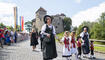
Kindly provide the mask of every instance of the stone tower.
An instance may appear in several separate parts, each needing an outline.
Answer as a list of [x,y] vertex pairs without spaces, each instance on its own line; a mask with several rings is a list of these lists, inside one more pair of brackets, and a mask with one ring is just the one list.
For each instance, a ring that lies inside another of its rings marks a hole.
[[36,18],[35,25],[38,32],[42,30],[41,29],[44,24],[43,17],[47,14],[46,10],[41,7],[36,11]]
[[64,31],[64,28],[63,21],[66,16],[62,14],[59,15],[59,14],[51,16],[53,17],[53,22],[52,23],[55,27],[56,33],[60,33]]

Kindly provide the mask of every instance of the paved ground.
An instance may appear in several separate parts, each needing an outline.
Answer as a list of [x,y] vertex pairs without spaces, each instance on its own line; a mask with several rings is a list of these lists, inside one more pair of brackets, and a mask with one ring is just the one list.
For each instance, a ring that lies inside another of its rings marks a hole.
[[[0,48],[0,60],[43,60],[42,57],[43,59],[42,55],[42,52],[40,51],[40,47],[38,44],[36,51],[32,51],[32,48],[30,46],[30,42],[31,41],[27,40],[25,41],[19,42],[21,43],[14,44],[11,46],[5,46],[4,49]],[[62,47],[58,42],[57,45],[58,57],[55,59],[53,60],[65,60],[65,58],[62,58]],[[94,60],[105,60],[105,54],[95,53],[95,54],[97,58],[97,59]],[[75,59],[73,55],[72,60],[76,60]],[[81,59],[84,60],[90,60],[88,59]]]

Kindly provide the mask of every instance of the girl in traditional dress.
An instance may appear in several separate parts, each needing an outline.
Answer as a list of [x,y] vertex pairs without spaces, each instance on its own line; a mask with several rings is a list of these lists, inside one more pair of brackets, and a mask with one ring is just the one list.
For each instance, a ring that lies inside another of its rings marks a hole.
[[71,42],[71,46],[72,44],[71,49],[71,53],[72,55],[75,54],[75,58],[76,58],[75,60],[77,60],[77,54],[78,53],[76,43],[75,36],[75,32],[73,32],[75,31],[71,32],[70,40]]
[[61,43],[63,43],[63,53],[62,57],[66,57],[67,60],[70,60],[71,54],[71,50],[70,52],[71,48],[71,43],[69,35],[70,35],[69,31],[65,31],[64,34],[64,38],[63,36],[61,40],[58,41]]
[[32,28],[31,39],[31,44],[33,51],[35,50],[36,46],[37,44],[38,46],[37,36],[37,32],[33,29]]
[[51,24],[52,22],[52,17],[48,15],[45,15],[44,18],[44,23],[46,23],[42,26],[41,33],[44,37],[43,38],[42,46],[43,58],[45,60],[49,60],[57,57],[56,45],[55,40],[55,34],[56,36],[55,27]]
[[91,51],[90,55],[91,53],[90,58],[95,59],[94,52],[94,46],[93,42],[95,41],[91,41],[90,46],[90,51]]
[[78,49],[77,47],[78,51],[78,58],[81,59],[81,45],[82,41],[81,43],[81,37],[79,35],[77,38],[77,43]]

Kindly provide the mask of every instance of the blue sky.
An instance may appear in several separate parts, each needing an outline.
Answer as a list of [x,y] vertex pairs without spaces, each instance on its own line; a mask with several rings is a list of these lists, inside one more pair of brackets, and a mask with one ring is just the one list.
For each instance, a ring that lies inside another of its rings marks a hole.
[[[82,11],[85,15],[85,12],[88,12],[86,11],[95,7],[99,7],[101,5],[99,4],[104,4],[105,0],[0,0],[1,4],[2,2],[6,3],[10,3],[17,6],[18,8],[18,16],[24,16],[24,20],[26,21],[31,20],[34,18],[35,18],[35,13],[40,7],[40,6],[44,8],[46,11],[47,9],[47,14],[52,15],[63,13],[67,15],[65,16],[67,16],[74,19],[75,22],[73,22],[74,27],[75,26],[81,25],[76,23],[75,24],[77,16],[81,16],[79,15],[83,16],[81,14]],[[82,20],[79,22],[84,22]],[[76,19],[75,17],[76,15]]]

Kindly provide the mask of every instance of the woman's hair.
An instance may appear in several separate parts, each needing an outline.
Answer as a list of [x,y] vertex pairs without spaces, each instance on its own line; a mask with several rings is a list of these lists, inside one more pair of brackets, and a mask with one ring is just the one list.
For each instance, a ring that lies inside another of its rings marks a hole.
[[5,36],[8,32],[7,30],[5,33]]
[[69,31],[65,31],[64,34],[64,36],[68,35],[66,34],[69,33]]
[[72,31],[70,35],[73,37],[76,33],[74,32],[76,31]]
[[45,15],[44,18],[44,22],[46,25],[47,21],[47,17],[50,17],[51,19],[51,23],[53,19],[51,16],[47,15]]
[[32,29],[32,32],[35,32],[35,29]]

